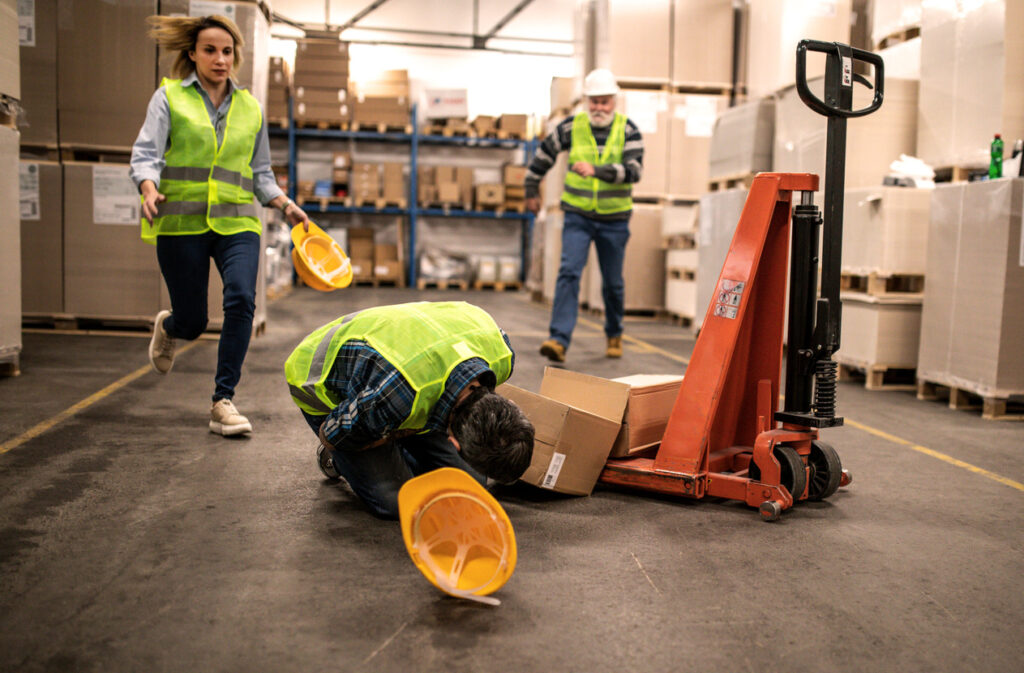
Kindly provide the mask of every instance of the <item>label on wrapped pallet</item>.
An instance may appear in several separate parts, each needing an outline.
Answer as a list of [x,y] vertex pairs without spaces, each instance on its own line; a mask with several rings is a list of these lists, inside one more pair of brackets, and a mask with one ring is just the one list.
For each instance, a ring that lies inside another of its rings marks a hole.
[[546,473],[544,478],[539,486],[549,489],[553,489],[557,483],[558,477],[566,458],[564,453],[554,452]]
[[235,12],[235,8],[234,3],[209,0],[190,0],[189,7],[189,16],[208,16],[214,14],[219,14],[225,16],[233,21],[236,21]]
[[93,224],[104,224],[140,226],[140,195],[129,177],[129,165],[112,165],[97,164],[92,167]]
[[20,220],[40,220],[39,170],[39,166],[35,163],[20,163],[19,168],[19,192]]
[[36,46],[35,14],[35,0],[18,0],[17,4],[19,39],[19,46],[26,47],[32,47]]

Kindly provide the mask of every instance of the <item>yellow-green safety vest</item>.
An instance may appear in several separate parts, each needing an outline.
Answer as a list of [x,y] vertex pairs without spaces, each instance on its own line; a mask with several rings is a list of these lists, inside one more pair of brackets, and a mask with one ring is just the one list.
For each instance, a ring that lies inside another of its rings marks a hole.
[[326,388],[325,382],[344,343],[351,340],[363,340],[395,366],[416,392],[411,412],[398,429],[422,429],[428,420],[430,412],[444,391],[445,382],[456,365],[474,357],[483,358],[494,373],[499,385],[511,376],[512,354],[493,318],[483,310],[466,302],[416,302],[372,308],[346,315],[315,330],[296,347],[285,363],[285,372],[293,402],[310,415],[326,415],[342,402],[337,395]]
[[[595,177],[583,177],[570,170],[566,175],[561,202],[577,209],[602,214],[612,214],[631,211],[632,207],[632,186],[626,183],[618,184],[605,182]],[[584,161],[596,166],[621,163],[624,149],[626,117],[620,113],[615,114],[603,152],[600,157],[587,112],[580,112],[574,117],[568,162],[570,167],[578,161]]]
[[251,161],[262,120],[262,113],[258,102],[248,91],[236,88],[233,92],[222,141],[218,148],[216,133],[201,95],[195,86],[181,87],[181,80],[164,79],[161,85],[166,92],[170,113],[170,133],[169,144],[164,156],[165,166],[161,174],[160,190],[167,198],[160,204],[152,225],[142,218],[142,239],[153,245],[159,235],[194,235],[210,230],[226,235],[249,231],[261,234],[261,225],[254,197]]

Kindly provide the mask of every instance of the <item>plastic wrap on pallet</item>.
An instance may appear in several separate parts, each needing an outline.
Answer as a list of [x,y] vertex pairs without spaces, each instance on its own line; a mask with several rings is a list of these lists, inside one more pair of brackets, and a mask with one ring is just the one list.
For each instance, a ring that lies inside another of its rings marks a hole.
[[922,0],[889,0],[879,1],[871,2],[871,35],[872,43],[877,45],[885,38],[913,28],[920,27],[922,19]]
[[455,253],[434,247],[426,247],[418,256],[418,270],[417,277],[421,280],[469,281],[472,272],[471,259],[463,253]]
[[880,276],[903,275],[924,275],[926,267],[930,189],[879,186],[866,188],[849,189],[845,192],[842,253],[842,272],[860,275],[876,274]]
[[922,39],[918,37],[907,41],[899,43],[877,52],[883,59],[885,66],[885,80],[894,79],[921,80],[921,49]]
[[694,326],[700,327],[715,290],[720,273],[746,200],[748,189],[739,188],[709,193],[701,196],[697,245],[699,252],[696,281],[697,281],[696,311]]
[[1024,350],[1020,346],[1024,323],[1020,299],[1024,294],[1024,247],[1021,236],[1024,194],[1024,178],[940,185],[933,191],[930,207],[927,265],[918,366],[918,379],[961,388],[982,396],[1005,397],[1024,394]]
[[22,299],[21,294],[21,232],[19,212],[18,130],[7,127],[0,127],[0,240],[4,241],[0,248],[0,357],[17,356],[22,347],[21,330]]
[[773,159],[773,141],[775,133],[776,101],[769,96],[741,104],[720,113],[715,122],[709,150],[709,175],[711,179],[723,177],[771,170]]

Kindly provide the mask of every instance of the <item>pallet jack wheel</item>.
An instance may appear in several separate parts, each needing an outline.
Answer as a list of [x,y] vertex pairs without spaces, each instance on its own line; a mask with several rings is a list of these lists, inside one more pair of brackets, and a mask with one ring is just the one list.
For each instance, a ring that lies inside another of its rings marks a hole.
[[[794,448],[784,445],[777,445],[773,451],[775,458],[779,461],[781,469],[780,478],[781,485],[789,491],[793,498],[794,502],[801,498],[807,485],[807,473],[803,461],[798,453]],[[760,481],[760,469],[755,463],[751,461],[748,474],[751,480]]]
[[819,501],[829,497],[834,494],[839,487],[843,474],[840,458],[832,446],[817,440],[813,440],[811,446],[808,462],[810,469],[810,479],[808,487],[808,500]]
[[780,518],[782,510],[781,504],[777,501],[773,500],[762,502],[759,508],[759,512],[763,520],[768,521],[775,521]]

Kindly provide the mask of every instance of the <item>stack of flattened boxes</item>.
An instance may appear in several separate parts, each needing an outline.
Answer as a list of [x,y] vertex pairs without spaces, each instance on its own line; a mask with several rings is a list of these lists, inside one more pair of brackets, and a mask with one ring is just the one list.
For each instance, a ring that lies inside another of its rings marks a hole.
[[518,212],[524,212],[525,208],[525,179],[527,170],[526,166],[519,165],[510,163],[506,163],[503,167],[503,180],[505,203],[505,208],[509,210],[514,210]]
[[14,126],[14,119],[6,120],[7,103],[21,98],[17,3],[12,0],[0,0],[0,104],[5,118],[0,127],[0,241],[4,241],[0,248],[0,375],[18,374],[21,346],[21,262],[19,253],[21,232],[18,215],[19,201],[18,147],[20,134]]
[[358,206],[366,205],[375,207],[381,193],[380,165],[376,163],[353,163],[349,183],[350,195],[353,205]]
[[406,128],[410,126],[409,89],[408,71],[404,70],[392,70],[383,72],[377,80],[360,82],[355,88],[356,98],[354,104],[353,119],[358,125],[385,129],[397,127]]
[[301,122],[340,126],[347,124],[351,118],[348,77],[349,67],[348,43],[335,40],[306,39],[298,41],[295,60],[293,113],[296,120]]
[[265,116],[268,121],[279,123],[283,120],[287,120],[288,114],[288,100],[291,88],[291,72],[288,63],[283,57],[275,56],[269,59],[269,73],[267,103],[265,110]]

